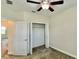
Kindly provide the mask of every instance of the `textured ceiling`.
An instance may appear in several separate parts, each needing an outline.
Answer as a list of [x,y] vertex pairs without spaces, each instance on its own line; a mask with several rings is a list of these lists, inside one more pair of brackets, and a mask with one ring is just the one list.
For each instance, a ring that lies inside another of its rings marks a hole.
[[[25,12],[29,12],[36,11],[40,6],[41,5],[31,3],[27,3],[26,0],[10,0],[14,2],[13,3],[12,5],[6,4],[6,0],[2,0],[1,3],[1,4],[3,8],[6,7],[7,7],[15,11],[23,12],[21,11]],[[48,11],[50,10],[42,10],[39,12],[35,12],[38,14],[42,15],[49,16],[53,14],[61,12],[61,11],[66,9],[74,5],[76,5],[76,0],[64,0],[64,4],[60,5],[52,6],[52,9],[53,7],[55,11],[53,12]],[[35,1],[40,2],[42,0],[32,0]],[[54,0],[49,0],[52,1]]]

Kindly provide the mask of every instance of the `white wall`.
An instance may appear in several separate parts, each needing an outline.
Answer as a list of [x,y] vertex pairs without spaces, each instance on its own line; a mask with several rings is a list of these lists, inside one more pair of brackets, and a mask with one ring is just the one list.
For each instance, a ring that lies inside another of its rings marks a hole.
[[6,8],[2,8],[1,14],[1,18],[4,19],[12,19],[13,20],[14,19],[16,14],[15,13],[14,11],[5,7]]
[[24,16],[23,12],[18,11],[20,10],[16,11],[15,8],[16,8],[15,4],[11,5],[6,3],[6,0],[1,0],[1,20],[6,20],[4,19],[9,20],[15,21],[13,20],[17,21],[15,20],[23,20],[23,16]]
[[24,20],[24,16],[23,12],[18,12],[11,9],[7,7],[3,7],[1,13],[1,19],[3,20],[7,19],[6,20],[18,21],[19,20]]
[[63,12],[51,18],[50,25],[50,46],[55,48],[61,51],[74,57],[78,56],[77,55],[77,44],[76,46],[77,42],[77,36],[76,23],[76,19],[77,21],[76,17],[77,19],[76,14],[77,13],[76,10],[77,9],[75,5],[74,7],[70,8],[67,10],[66,10]]

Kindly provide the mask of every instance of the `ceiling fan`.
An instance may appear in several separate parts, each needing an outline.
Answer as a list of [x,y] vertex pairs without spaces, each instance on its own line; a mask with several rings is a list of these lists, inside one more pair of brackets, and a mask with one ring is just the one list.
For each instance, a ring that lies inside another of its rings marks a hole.
[[56,5],[63,4],[65,2],[62,0],[58,1],[60,0],[51,2],[48,0],[43,0],[40,2],[33,1],[29,0],[27,0],[27,2],[37,4],[41,4],[41,6],[38,10],[37,8],[37,11],[41,11],[43,9],[47,9],[51,11],[52,12],[55,10],[50,6],[52,5]]

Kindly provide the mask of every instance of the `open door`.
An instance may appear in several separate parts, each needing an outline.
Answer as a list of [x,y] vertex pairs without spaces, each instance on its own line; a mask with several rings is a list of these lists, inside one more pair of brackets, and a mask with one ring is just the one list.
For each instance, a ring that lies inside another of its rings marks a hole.
[[26,23],[21,21],[17,21],[15,24],[15,28],[16,26],[15,31],[14,39],[13,42],[14,48],[13,52],[14,50],[14,55],[27,55],[27,48],[28,50],[27,45],[28,40],[27,37],[27,24]]

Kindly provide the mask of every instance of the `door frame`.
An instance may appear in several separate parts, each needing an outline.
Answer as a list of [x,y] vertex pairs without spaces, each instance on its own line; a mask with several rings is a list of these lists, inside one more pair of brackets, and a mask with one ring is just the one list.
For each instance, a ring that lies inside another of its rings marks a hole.
[[30,23],[29,34],[29,53],[32,54],[32,24],[35,23],[40,24],[44,24],[45,26],[45,47],[48,48],[49,48],[49,24],[48,23],[40,22],[32,22]]

